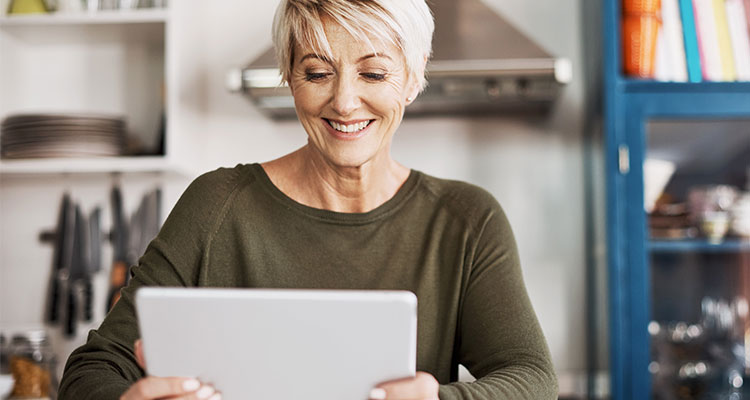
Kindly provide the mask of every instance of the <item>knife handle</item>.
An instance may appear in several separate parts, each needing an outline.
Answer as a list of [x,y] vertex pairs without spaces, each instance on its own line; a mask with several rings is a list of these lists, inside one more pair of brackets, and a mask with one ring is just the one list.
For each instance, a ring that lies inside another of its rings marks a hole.
[[59,321],[59,311],[60,289],[60,282],[58,278],[54,277],[51,282],[50,295],[48,306],[49,306],[48,313],[48,322],[55,323]]
[[67,312],[64,330],[65,334],[69,337],[74,337],[76,333],[78,315],[77,302],[75,290],[75,286],[72,282],[69,286],[67,304]]
[[110,276],[110,286],[106,312],[108,313],[114,306],[119,299],[120,295],[120,289],[124,287],[127,281],[129,270],[127,263],[121,261],[117,261],[113,264]]
[[93,285],[90,279],[83,282],[83,319],[89,323],[93,318],[93,305],[92,307],[93,299]]

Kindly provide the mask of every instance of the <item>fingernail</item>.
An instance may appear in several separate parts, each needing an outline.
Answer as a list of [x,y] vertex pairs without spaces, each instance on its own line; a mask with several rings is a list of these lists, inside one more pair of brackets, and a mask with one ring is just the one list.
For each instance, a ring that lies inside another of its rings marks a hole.
[[221,400],[222,398],[221,394],[220,393],[216,393],[208,400]]
[[185,391],[192,391],[196,390],[200,387],[200,383],[198,380],[194,379],[184,380],[182,386]]
[[387,395],[387,394],[385,390],[381,388],[375,388],[370,391],[369,398],[369,400],[385,400]]
[[196,394],[196,396],[200,399],[205,399],[209,398],[212,394],[214,394],[215,390],[213,387],[209,386],[203,386]]

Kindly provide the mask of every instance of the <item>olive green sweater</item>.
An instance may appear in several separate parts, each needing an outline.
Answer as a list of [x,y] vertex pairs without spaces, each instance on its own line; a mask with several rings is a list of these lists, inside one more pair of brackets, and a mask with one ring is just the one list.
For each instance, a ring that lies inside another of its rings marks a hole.
[[[186,286],[283,288],[380,289],[410,290],[418,296],[418,344],[417,369],[431,373],[440,383],[440,399],[556,399],[557,383],[547,346],[525,289],[515,243],[508,221],[496,200],[486,191],[463,182],[441,180],[413,170],[395,197],[368,213],[339,213],[300,205],[276,188],[258,163],[214,171],[197,178],[183,194],[161,230],[132,271],[131,282],[98,330],[90,331],[87,343],[70,355],[61,384],[60,399],[116,399],[134,382],[145,375],[134,358],[133,343],[139,336],[134,306],[134,293],[141,286]],[[463,364],[478,380],[472,383],[457,383],[457,364]]]

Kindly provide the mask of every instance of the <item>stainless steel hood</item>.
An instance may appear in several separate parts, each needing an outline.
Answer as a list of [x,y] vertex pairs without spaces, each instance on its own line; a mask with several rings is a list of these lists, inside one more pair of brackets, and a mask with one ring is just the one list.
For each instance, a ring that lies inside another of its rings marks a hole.
[[[571,81],[571,65],[567,59],[553,57],[479,0],[434,0],[428,2],[434,14],[436,30],[433,41],[433,56],[427,67],[428,87],[407,110],[407,114],[433,114],[494,113],[527,111],[544,112],[553,104],[562,85]],[[272,47],[243,69],[229,72],[226,83],[230,90],[245,92],[258,107],[273,118],[287,118],[295,116],[293,101],[288,87],[280,85],[280,77]]]

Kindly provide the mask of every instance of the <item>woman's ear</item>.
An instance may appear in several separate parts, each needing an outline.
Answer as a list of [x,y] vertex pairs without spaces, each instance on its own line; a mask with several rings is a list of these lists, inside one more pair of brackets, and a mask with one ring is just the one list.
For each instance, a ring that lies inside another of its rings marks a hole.
[[421,85],[418,81],[412,85],[412,89],[409,92],[406,99],[406,105],[409,105],[415,101],[417,97],[420,92]]
[[414,102],[419,94],[422,90],[424,77],[426,66],[429,56],[425,54],[423,65],[422,63],[421,68],[414,76],[413,82],[411,84],[411,88],[406,99],[406,104],[408,105]]

